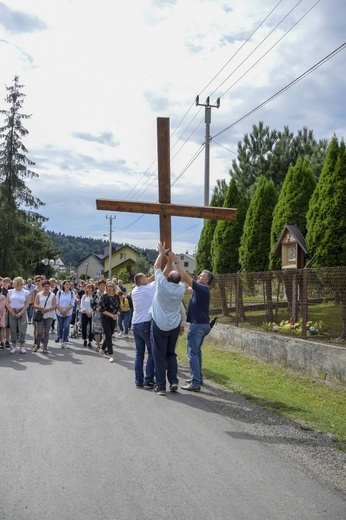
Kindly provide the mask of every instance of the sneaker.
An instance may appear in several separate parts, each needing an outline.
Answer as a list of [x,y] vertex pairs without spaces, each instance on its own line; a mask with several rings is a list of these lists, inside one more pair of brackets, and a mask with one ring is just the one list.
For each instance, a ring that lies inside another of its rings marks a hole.
[[114,358],[112,357],[110,357],[109,360],[110,363],[113,363],[114,362]]
[[83,347],[87,347],[87,342],[85,339],[83,342]]
[[68,342],[64,342],[64,346],[66,349],[70,349],[69,348]]
[[155,385],[154,386],[154,382],[149,381],[149,382],[144,383],[144,388],[146,388],[153,389]]
[[61,344],[59,337],[57,337],[55,341],[55,343],[59,343],[60,342]]
[[4,349],[4,345],[1,341],[0,345],[0,349]]
[[20,353],[22,354],[26,354],[26,349],[22,347],[20,349]]
[[172,392],[176,392],[178,389],[178,384],[171,384],[169,388],[170,391]]
[[12,347],[12,349],[10,351],[11,354],[13,354],[17,352],[17,349],[14,347]]
[[10,349],[10,344],[7,340],[5,343],[5,347],[8,349]]
[[65,348],[65,344],[61,341],[60,342],[60,348],[64,349]]
[[119,337],[123,337],[122,333],[120,331],[118,335]]
[[122,338],[128,338],[129,337],[128,334],[126,334],[122,336],[124,337]]
[[87,346],[88,346],[89,349],[92,349],[92,345],[90,341]]
[[158,394],[156,395],[165,396],[166,394],[166,390],[158,389],[157,387],[153,390]]

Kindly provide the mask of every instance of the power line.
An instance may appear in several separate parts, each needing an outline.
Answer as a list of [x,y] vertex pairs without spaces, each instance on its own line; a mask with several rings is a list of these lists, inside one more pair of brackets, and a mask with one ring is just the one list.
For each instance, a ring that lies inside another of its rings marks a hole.
[[309,69],[295,79],[287,85],[278,91],[276,93],[249,112],[227,127],[213,136],[212,139],[217,137],[236,125],[238,123],[246,118],[273,100],[284,92],[303,79],[336,55],[340,52],[346,47],[346,42],[324,58],[318,62]]

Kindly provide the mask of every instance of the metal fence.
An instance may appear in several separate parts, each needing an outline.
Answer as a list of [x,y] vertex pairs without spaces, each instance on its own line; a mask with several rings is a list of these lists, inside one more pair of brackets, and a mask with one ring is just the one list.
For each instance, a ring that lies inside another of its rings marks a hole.
[[218,315],[222,323],[230,323],[240,327],[260,327],[264,330],[307,338],[335,339],[341,337],[346,338],[346,267],[272,271],[252,273],[242,272],[234,274],[225,274],[216,276],[211,288],[211,315]]

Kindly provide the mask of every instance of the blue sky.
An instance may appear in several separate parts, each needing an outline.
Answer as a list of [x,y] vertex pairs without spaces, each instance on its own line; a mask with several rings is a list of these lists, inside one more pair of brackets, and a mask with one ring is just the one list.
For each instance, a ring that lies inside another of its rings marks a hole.
[[[45,202],[42,213],[49,218],[46,229],[67,234],[100,238],[109,232],[108,212],[97,211],[95,200],[101,198],[154,202],[158,200],[156,126],[158,117],[170,118],[172,202],[180,204],[204,205],[204,108],[194,106],[197,94],[203,104],[208,95],[213,105],[220,96],[220,109],[212,108],[210,164],[210,194],[218,179],[229,179],[229,170],[237,148],[237,142],[261,120],[272,129],[282,130],[287,124],[294,133],[306,126],[314,131],[316,138],[345,137],[346,50],[341,51],[291,88],[256,112],[236,123],[240,119],[345,43],[346,3],[340,0],[301,1],[251,0],[132,0],[128,2],[117,0],[13,0],[0,2],[0,109],[6,109],[6,88],[17,74],[26,96],[23,111],[33,116],[24,123],[29,133],[24,143],[40,177],[30,182],[31,191]],[[113,240],[154,249],[159,238],[158,217],[117,212],[113,227]],[[192,253],[197,246],[203,223],[197,219],[172,218],[173,251]]]

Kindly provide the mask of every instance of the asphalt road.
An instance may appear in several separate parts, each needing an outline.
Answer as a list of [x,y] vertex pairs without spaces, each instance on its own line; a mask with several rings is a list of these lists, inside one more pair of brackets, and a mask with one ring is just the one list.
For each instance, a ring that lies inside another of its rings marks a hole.
[[0,351],[0,520],[7,520],[174,520],[329,520],[346,518],[345,496],[326,485],[290,458],[283,457],[268,440],[249,433],[249,425],[254,426],[257,421],[253,406],[242,405],[241,413],[236,399],[225,402],[227,413],[222,413],[222,399],[215,408],[212,386],[205,385],[201,394],[192,394],[182,391],[162,397],[149,390],[135,388],[133,369],[134,353],[133,340],[115,339],[115,363],[111,364],[94,352],[82,347],[81,339],[71,341],[70,350],[61,350],[51,338],[48,357],[38,353],[10,354],[8,350]]

